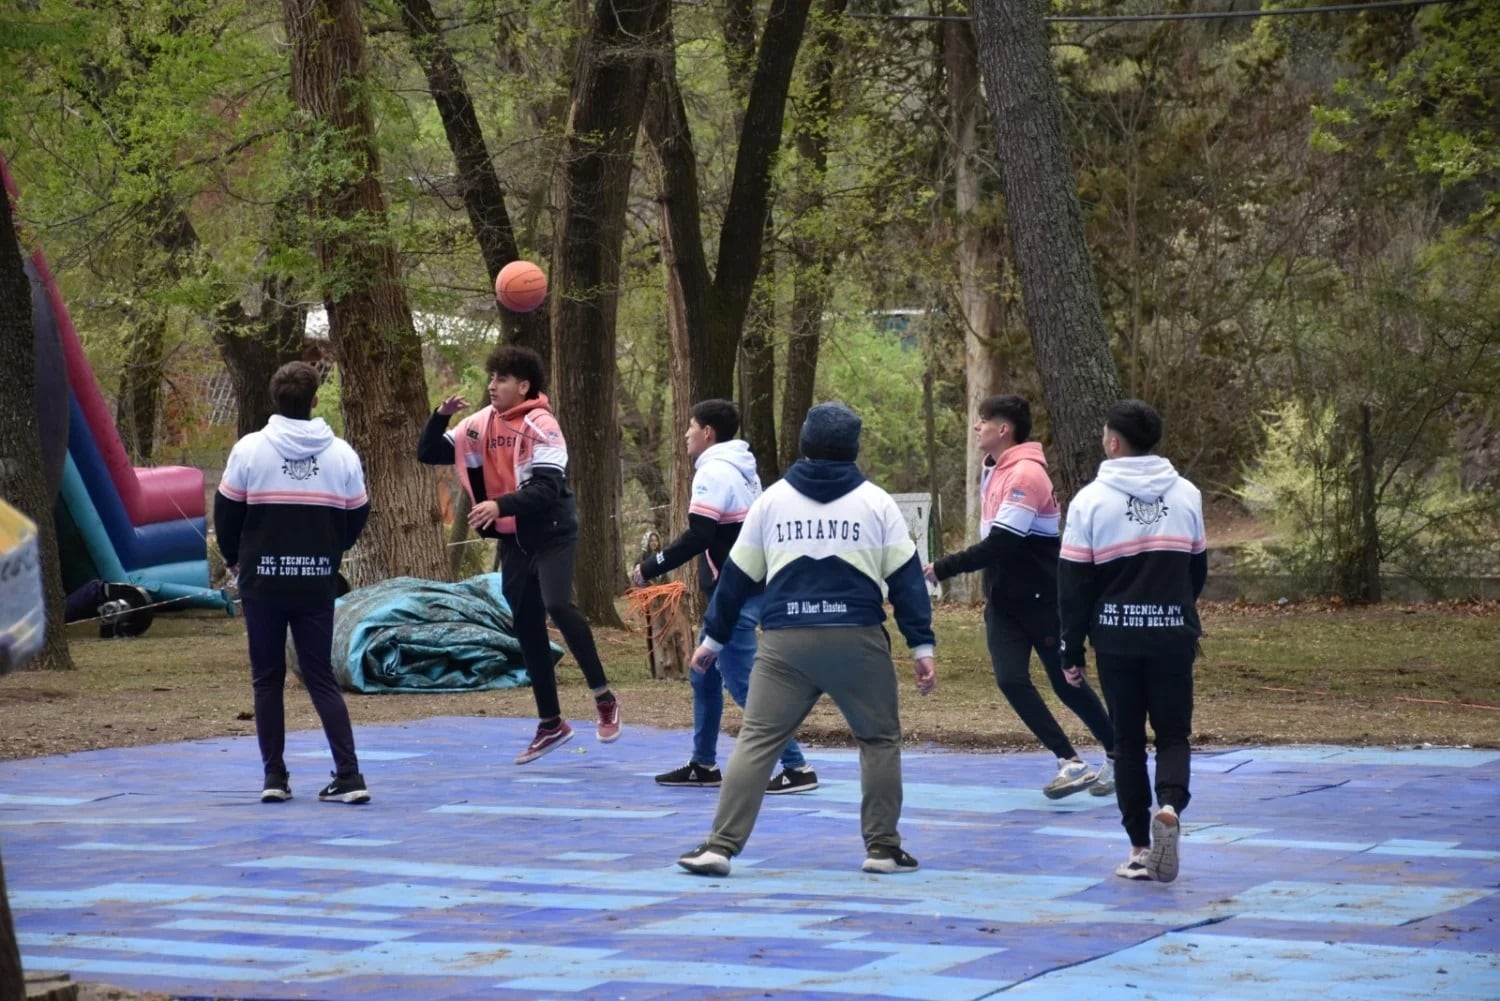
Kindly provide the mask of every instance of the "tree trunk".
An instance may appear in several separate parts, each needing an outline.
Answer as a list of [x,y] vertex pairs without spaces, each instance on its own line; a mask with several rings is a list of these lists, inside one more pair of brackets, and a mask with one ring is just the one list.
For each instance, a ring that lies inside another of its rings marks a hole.
[[116,407],[116,425],[133,462],[142,465],[150,464],[153,455],[160,387],[164,372],[164,349],[167,318],[165,308],[145,303],[140,310],[132,310],[136,317],[124,344],[124,359],[120,379]]
[[262,281],[258,315],[251,315],[238,299],[232,300],[221,309],[213,331],[214,340],[230,378],[236,405],[236,430],[239,437],[264,428],[275,408],[270,393],[270,379],[281,365],[300,358],[303,350],[306,319],[306,308],[288,305],[292,300],[290,282],[267,275]]
[[[0,495],[36,524],[38,549],[45,592],[47,623],[64,622],[64,595],[53,510],[54,500],[47,483],[37,418],[35,333],[33,324],[32,285],[25,272],[9,195],[0,209],[0,372],[7,372],[5,392],[0,392]],[[47,628],[43,650],[30,666],[42,669],[73,669],[73,665],[64,629]],[[5,174],[5,187],[9,189],[9,176]]]
[[815,322],[810,330],[798,325],[795,313],[788,341],[786,365],[781,398],[778,455],[783,469],[787,468],[800,457],[800,429],[807,412],[812,407],[820,345],[820,323]]
[[[999,293],[996,286],[998,258],[991,229],[982,222],[979,211],[984,198],[978,135],[983,107],[978,74],[976,45],[971,23],[950,20],[943,25],[943,45],[950,134],[955,138],[952,148],[956,226],[957,299],[963,324],[963,357],[965,417],[974,418],[982,401],[1000,388],[1000,366],[991,333]],[[981,456],[966,436],[964,442],[963,542],[966,546],[978,541]],[[976,575],[961,575],[944,584],[945,596],[961,602],[980,598]]]
[[780,147],[791,78],[806,25],[811,0],[773,0],[762,34],[754,76],[740,134],[733,180],[719,237],[716,267],[710,281],[703,241],[695,153],[670,56],[662,59],[651,110],[645,121],[648,136],[660,162],[664,252],[670,268],[668,290],[692,343],[686,363],[689,374],[687,403],[705,398],[730,398],[734,391],[734,366],[745,318],[760,270],[770,204],[771,170]]
[[739,369],[739,397],[741,401],[742,433],[756,459],[757,471],[763,485],[769,485],[781,477],[781,468],[777,453],[775,410],[775,374],[774,349],[775,308],[770,270],[775,260],[768,255],[760,284],[752,301],[740,344]]
[[357,0],[283,0],[283,14],[292,52],[292,94],[301,113],[301,150],[320,150],[312,175],[329,178],[308,194],[331,340],[341,372],[346,435],[364,462],[372,510],[370,524],[348,574],[355,586],[402,574],[441,580],[448,577],[438,504],[431,478],[411,457],[411,439],[429,411],[421,353],[387,220],[370,109],[365,99],[364,35]]
[[1099,440],[1105,414],[1121,393],[1084,233],[1075,177],[1065,141],[1061,98],[1048,48],[1042,0],[977,0],[975,24],[980,68],[996,133],[1001,180],[1014,257],[1053,435],[1051,466],[1060,497],[1068,498],[1092,478],[1100,460]]
[[1377,495],[1375,446],[1372,428],[1372,405],[1362,402],[1359,407],[1359,460],[1355,482],[1355,491],[1358,522],[1355,530],[1358,580],[1354,595],[1358,602],[1379,604],[1382,600],[1382,589],[1380,577],[1380,534],[1377,515],[1378,503]]
[[[827,139],[833,100],[834,58],[840,42],[832,24],[846,9],[846,0],[824,0],[822,26],[814,39],[805,105],[794,130],[794,145],[801,163],[801,184],[790,210],[795,219],[790,244],[793,263],[792,342],[800,350],[788,352],[787,390],[783,399],[780,458],[783,467],[789,466],[800,454],[800,426],[812,402],[823,319],[829,297],[831,278],[839,248],[830,245],[825,236],[817,231],[825,206],[824,188],[827,169]],[[810,221],[815,228],[811,233],[801,222]],[[805,369],[793,375],[793,365]]]
[[[505,203],[505,193],[493,166],[481,125],[460,67],[444,40],[430,0],[401,0],[402,17],[416,58],[424,72],[456,164],[458,185],[474,236],[480,248],[492,288],[500,270],[520,256],[515,234]],[[505,342],[535,349],[548,365],[551,351],[547,304],[530,313],[515,313],[498,307]]]
[[561,209],[552,259],[557,290],[552,317],[553,375],[559,420],[563,423],[571,454],[570,477],[578,496],[581,527],[575,587],[580,608],[595,624],[623,626],[613,601],[624,582],[618,517],[621,484],[616,369],[616,322],[622,247],[634,145],[640,128],[651,63],[662,56],[667,0],[600,0],[592,15],[574,83],[572,107],[559,163],[557,203]]

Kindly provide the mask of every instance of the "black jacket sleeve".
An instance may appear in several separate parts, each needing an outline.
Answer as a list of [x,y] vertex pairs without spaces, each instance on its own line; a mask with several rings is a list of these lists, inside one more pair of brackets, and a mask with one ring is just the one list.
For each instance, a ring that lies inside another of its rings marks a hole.
[[1064,667],[1082,666],[1085,661],[1086,638],[1090,621],[1098,598],[1095,564],[1062,559],[1058,563],[1059,625],[1061,653]]
[[992,528],[990,534],[966,549],[942,558],[934,563],[933,570],[939,581],[964,573],[979,571],[987,567],[1001,564],[1024,555],[1025,537],[997,525]]
[[430,416],[422,431],[417,444],[417,457],[420,462],[430,465],[451,465],[455,459],[455,447],[446,437],[446,433],[449,417],[434,411]]
[[553,507],[567,492],[565,473],[554,466],[534,467],[531,478],[516,491],[494,498],[501,516],[530,516],[544,513]]
[[1204,552],[1191,554],[1189,568],[1191,584],[1195,601],[1200,597],[1206,583],[1208,568],[1208,557],[1206,549]]
[[354,546],[367,523],[370,512],[370,504],[368,502],[346,512],[346,533],[344,549],[348,550]]
[[682,565],[694,557],[708,550],[714,540],[720,522],[703,515],[690,514],[686,530],[661,551],[652,557],[641,561],[641,574],[648,580],[661,576]]
[[241,537],[248,506],[245,502],[233,500],[216,491],[214,501],[214,522],[217,545],[225,561],[226,566],[238,565]]

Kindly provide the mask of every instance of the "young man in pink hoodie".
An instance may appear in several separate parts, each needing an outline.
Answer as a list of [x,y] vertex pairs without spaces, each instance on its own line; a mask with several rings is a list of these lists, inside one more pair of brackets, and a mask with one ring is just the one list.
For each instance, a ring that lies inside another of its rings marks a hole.
[[[1112,795],[1114,735],[1108,713],[1096,693],[1086,685],[1075,687],[1065,679],[1060,655],[1057,578],[1060,538],[1060,513],[1041,446],[1029,440],[1032,422],[1029,402],[1017,395],[994,395],[982,401],[974,428],[977,447],[984,452],[980,540],[973,546],[928,565],[924,571],[928,580],[936,583],[961,573],[983,571],[987,642],[998,687],[1027,728],[1058,758],[1058,774],[1042,791],[1055,800],[1088,789],[1096,795]],[[1057,697],[1082,720],[1109,756],[1098,771],[1091,769],[1078,755],[1030,678],[1030,657],[1034,648]]]
[[487,359],[489,406],[459,424],[452,435],[444,432],[450,416],[468,405],[462,397],[449,397],[433,412],[418,444],[418,460],[431,464],[455,463],[474,502],[467,521],[481,537],[498,538],[503,592],[511,607],[514,628],[531,681],[540,721],[534,738],[514,761],[527,764],[573,738],[573,730],[561,711],[547,625],[549,616],[582,670],[596,703],[596,739],[609,744],[621,735],[620,705],[612,693],[588,622],[571,598],[578,539],[578,506],[566,476],[569,451],[545,392],[547,373],[536,351],[513,345],[501,345]]

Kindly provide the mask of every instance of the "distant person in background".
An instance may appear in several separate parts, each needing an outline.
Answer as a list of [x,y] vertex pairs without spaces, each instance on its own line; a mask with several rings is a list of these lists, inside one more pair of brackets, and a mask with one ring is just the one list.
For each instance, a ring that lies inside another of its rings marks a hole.
[[256,727],[264,771],[262,802],[281,802],[293,796],[285,759],[284,693],[286,669],[286,636],[289,628],[303,681],[321,721],[335,764],[333,779],[318,793],[320,800],[364,804],[371,798],[359,767],[349,713],[331,666],[334,606],[341,579],[339,570],[343,553],[354,545],[367,521],[370,509],[361,463],[355,452],[320,418],[311,417],[320,380],[316,369],[304,362],[290,362],[273,374],[270,390],[275,412],[264,429],[245,436],[233,447],[215,497],[214,519],[217,542],[230,573],[237,574],[249,646]]
[[[735,437],[740,427],[740,412],[731,401],[716,398],[694,404],[684,435],[687,456],[695,463],[687,529],[666,548],[632,568],[628,576],[637,588],[700,556],[706,572],[699,574],[700,585],[711,596],[752,503],[762,492],[755,459],[746,442]],[[757,644],[757,630],[761,619],[762,589],[756,588],[741,605],[730,639],[718,653],[715,663],[702,671],[691,671],[694,709],[693,752],[687,764],[654,777],[658,784],[677,787],[720,787],[722,780],[716,754],[726,686],[737,705],[745,706]],[[793,737],[781,752],[782,771],[771,779],[766,791],[772,795],[816,790],[819,780]]]
[[[1100,683],[1109,705],[1116,733],[1116,798],[1132,848],[1130,857],[1115,870],[1118,877],[1171,882],[1179,872],[1180,815],[1190,802],[1190,745],[1193,705],[1193,664],[1201,628],[1195,605],[1207,578],[1207,553],[1200,491],[1164,458],[1151,453],[1162,437],[1162,417],[1142,400],[1124,400],[1109,410],[1101,442],[1106,456],[1094,480],[1073,497],[1064,533],[1059,568],[1059,603],[1067,681],[1080,687],[1084,682],[1085,638],[1094,647]],[[1148,719],[1156,739],[1155,795],[1158,808],[1153,812],[1145,744]]]
[[[986,639],[997,686],[1022,722],[1057,759],[1058,773],[1041,791],[1054,800],[1088,789],[1097,796],[1114,793],[1112,754],[1115,736],[1107,710],[1095,692],[1084,683],[1074,687],[1065,680],[1060,654],[1057,609],[1057,571],[1060,514],[1041,445],[1029,440],[1032,424],[1029,401],[1017,395],[994,395],[982,401],[973,430],[983,461],[980,538],[976,544],[925,567],[927,580],[938,582],[964,572],[983,571]],[[1031,657],[1034,649],[1055,694],[1089,729],[1107,756],[1097,772],[1081,759],[1031,679]]]

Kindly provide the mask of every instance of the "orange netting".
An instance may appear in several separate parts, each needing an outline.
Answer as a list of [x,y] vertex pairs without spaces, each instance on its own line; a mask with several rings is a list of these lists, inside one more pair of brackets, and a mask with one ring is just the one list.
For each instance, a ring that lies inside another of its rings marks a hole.
[[628,589],[624,596],[629,615],[632,619],[649,623],[665,619],[669,620],[682,614],[682,604],[686,595],[686,586],[676,581]]
[[628,618],[643,625],[646,631],[648,654],[656,673],[656,661],[659,654],[670,654],[669,647],[675,638],[686,641],[690,649],[677,651],[678,657],[684,661],[681,667],[686,667],[685,658],[691,654],[691,636],[683,610],[687,589],[682,582],[667,582],[628,590],[623,597],[626,603]]

